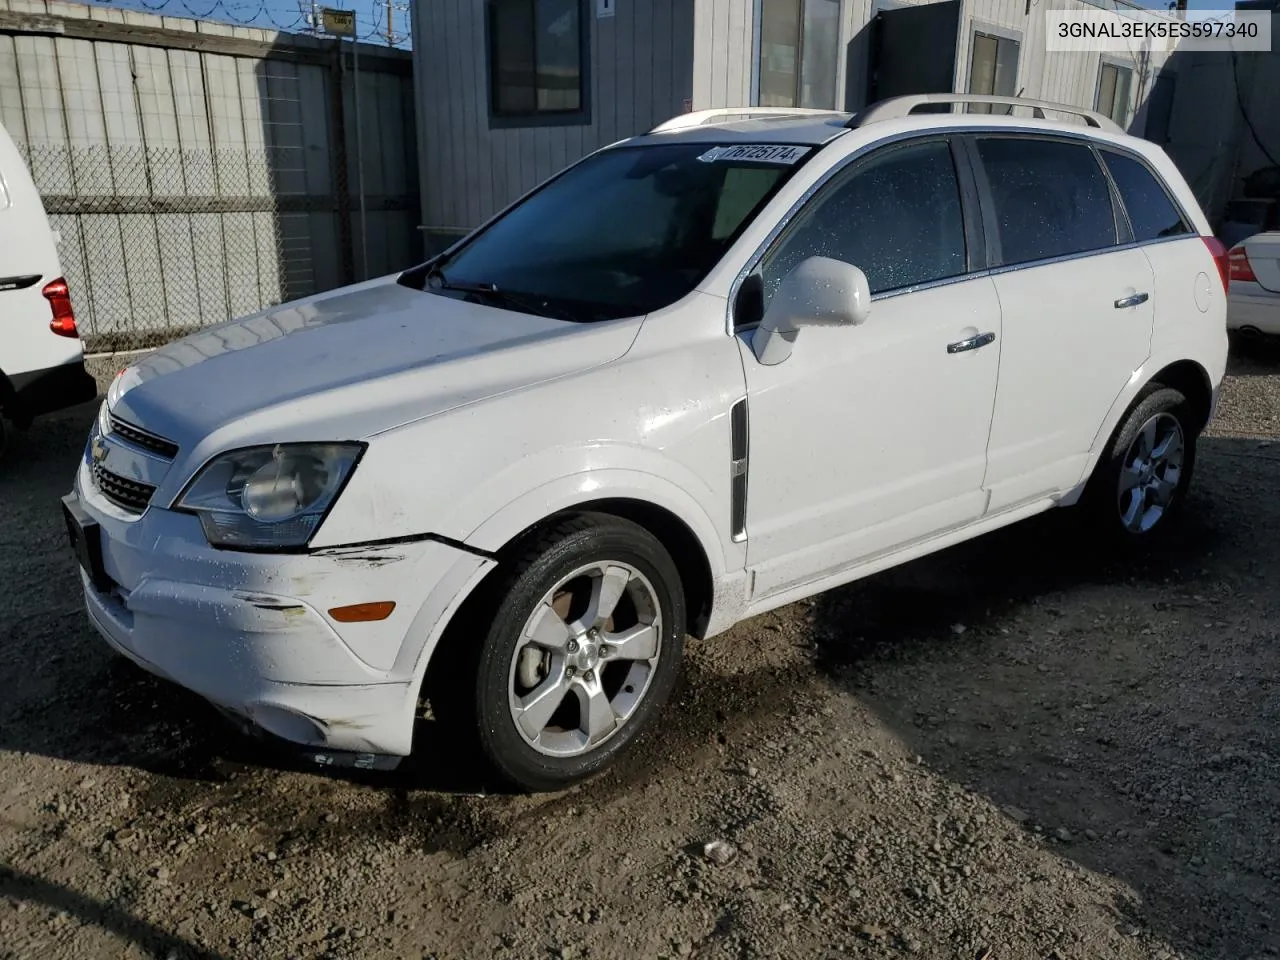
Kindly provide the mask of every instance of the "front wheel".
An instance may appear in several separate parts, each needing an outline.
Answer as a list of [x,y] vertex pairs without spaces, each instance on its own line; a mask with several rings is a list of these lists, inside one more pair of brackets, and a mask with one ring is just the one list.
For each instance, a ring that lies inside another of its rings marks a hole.
[[1103,531],[1127,543],[1145,542],[1162,532],[1185,500],[1194,467],[1198,427],[1185,396],[1176,389],[1153,384],[1141,395],[1118,426],[1086,492],[1086,507]]
[[685,603],[678,571],[663,545],[640,525],[606,515],[586,515],[562,522],[546,532],[510,563],[508,574],[492,589],[496,610],[474,658],[473,717],[482,750],[496,772],[517,787],[538,791],[564,788],[605,768],[653,722],[671,693],[679,671],[685,628]]

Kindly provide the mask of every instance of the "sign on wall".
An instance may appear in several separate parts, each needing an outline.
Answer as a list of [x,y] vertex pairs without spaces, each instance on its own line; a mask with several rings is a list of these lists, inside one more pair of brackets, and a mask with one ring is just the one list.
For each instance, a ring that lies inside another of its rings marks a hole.
[[322,27],[325,33],[332,35],[354,37],[356,32],[355,17],[354,11],[329,8],[322,8]]

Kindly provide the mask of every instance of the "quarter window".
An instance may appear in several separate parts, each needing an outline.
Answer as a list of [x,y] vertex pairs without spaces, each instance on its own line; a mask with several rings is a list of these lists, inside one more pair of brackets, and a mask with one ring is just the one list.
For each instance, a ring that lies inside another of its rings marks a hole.
[[1129,157],[1105,149],[1102,156],[1115,183],[1131,224],[1135,241],[1142,242],[1190,233],[1191,229],[1165,190],[1143,163]]
[[582,112],[585,108],[581,0],[488,0],[488,50],[490,74],[490,112],[497,119],[537,118],[546,115],[565,123],[565,115]]
[[1107,248],[1117,242],[1114,213],[1109,185],[1090,147],[1081,144],[1026,138],[986,138],[978,140],[978,150],[991,190],[1004,264],[1015,264]]
[[962,275],[966,268],[965,236],[959,188],[949,145],[942,140],[882,150],[856,165],[852,171],[813,198],[778,246],[765,259],[762,268],[766,306],[784,275],[810,256],[825,256],[857,266],[866,274],[872,294]]

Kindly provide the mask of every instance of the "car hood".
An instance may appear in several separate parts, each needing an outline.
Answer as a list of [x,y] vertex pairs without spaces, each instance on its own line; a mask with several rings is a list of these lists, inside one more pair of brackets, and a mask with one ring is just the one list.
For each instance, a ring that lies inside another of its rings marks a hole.
[[576,323],[505,310],[408,288],[387,277],[307,298],[204,329],[157,350],[122,372],[107,393],[112,413],[187,448],[220,431],[239,442],[285,442],[298,439],[359,439],[484,398],[609,362],[626,352],[638,331],[639,319],[594,323]]

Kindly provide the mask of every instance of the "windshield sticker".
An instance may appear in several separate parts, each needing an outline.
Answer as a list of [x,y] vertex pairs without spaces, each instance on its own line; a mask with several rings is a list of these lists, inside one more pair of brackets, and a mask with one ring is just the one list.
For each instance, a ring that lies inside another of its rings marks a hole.
[[714,147],[697,158],[704,162],[728,161],[745,162],[775,163],[789,165],[794,164],[806,154],[810,148],[806,146],[754,144],[741,144],[739,145]]

